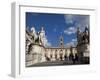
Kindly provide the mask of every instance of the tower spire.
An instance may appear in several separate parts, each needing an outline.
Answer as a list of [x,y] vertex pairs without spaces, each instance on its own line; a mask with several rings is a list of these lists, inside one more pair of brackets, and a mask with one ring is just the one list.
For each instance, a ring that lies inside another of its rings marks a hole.
[[62,34],[61,33],[60,40],[60,47],[63,48],[64,46],[64,42]]

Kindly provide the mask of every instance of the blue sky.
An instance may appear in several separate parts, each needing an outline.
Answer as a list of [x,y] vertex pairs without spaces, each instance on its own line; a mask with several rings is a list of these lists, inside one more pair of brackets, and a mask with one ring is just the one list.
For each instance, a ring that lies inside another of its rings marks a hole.
[[42,26],[43,27],[44,27],[46,35],[48,42],[50,45],[51,46],[55,47],[59,46],[59,38],[62,34],[63,35],[64,41],[64,46],[67,47],[65,46],[70,46],[70,45],[74,46],[77,40],[76,37],[76,30],[78,26],[81,30],[82,31],[83,31],[85,26],[89,26],[89,15],[84,15],[68,14],[60,14],[44,13],[40,13],[26,12],[26,27],[29,27],[29,29],[34,26],[36,30],[36,32],[40,31]]

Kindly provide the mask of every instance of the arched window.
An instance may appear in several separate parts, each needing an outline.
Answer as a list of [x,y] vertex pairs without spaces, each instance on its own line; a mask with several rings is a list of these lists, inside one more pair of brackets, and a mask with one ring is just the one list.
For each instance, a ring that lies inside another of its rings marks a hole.
[[55,59],[57,59],[57,50],[55,50]]
[[60,53],[60,60],[63,60],[63,50],[61,48]]

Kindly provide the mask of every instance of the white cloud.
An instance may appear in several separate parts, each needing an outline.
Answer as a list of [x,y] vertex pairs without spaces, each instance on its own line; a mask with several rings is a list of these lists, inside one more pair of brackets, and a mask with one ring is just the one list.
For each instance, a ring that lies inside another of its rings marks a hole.
[[68,25],[69,23],[72,24],[73,24],[74,20],[73,19],[73,15],[69,14],[68,14],[64,16],[65,20],[65,21]]
[[77,30],[76,29],[75,27],[69,27],[68,29],[64,30],[64,33],[68,35],[75,34]]
[[71,46],[75,47],[77,43],[77,39],[75,39],[77,38],[73,39],[68,43],[64,46],[68,47],[72,47]]
[[76,37],[75,39],[72,39],[73,42],[76,42],[77,41]]
[[72,41],[68,43],[64,46],[69,47],[74,46],[74,42],[73,43]]
[[89,16],[87,15],[76,15],[68,14],[64,16],[65,20],[65,23],[68,24],[74,24],[74,27],[79,27],[82,32],[86,26],[89,26],[89,21],[90,23]]

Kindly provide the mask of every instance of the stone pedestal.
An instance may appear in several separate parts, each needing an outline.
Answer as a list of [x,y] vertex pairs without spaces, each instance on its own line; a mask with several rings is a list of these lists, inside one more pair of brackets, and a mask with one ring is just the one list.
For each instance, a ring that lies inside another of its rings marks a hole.
[[28,64],[26,64],[26,66],[29,65],[32,65],[36,63],[45,62],[46,61],[45,56],[45,49],[44,51],[45,48],[43,46],[35,44],[34,45],[33,43],[32,48],[29,54],[30,56],[31,54],[31,58],[30,57],[26,55],[27,59],[30,58],[32,60],[27,61]]

